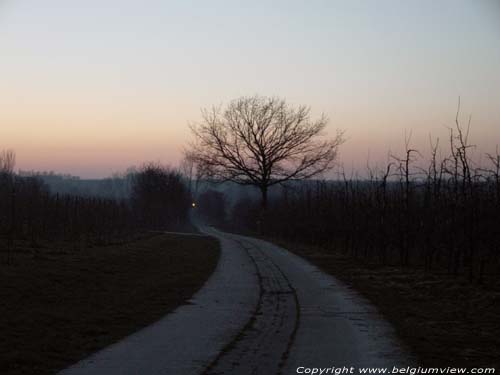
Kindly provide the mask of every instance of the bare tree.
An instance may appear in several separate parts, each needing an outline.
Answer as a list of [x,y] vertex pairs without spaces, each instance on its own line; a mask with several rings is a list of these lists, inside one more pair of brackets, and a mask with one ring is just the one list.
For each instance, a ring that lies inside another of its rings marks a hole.
[[2,150],[0,153],[0,173],[4,174],[8,174],[10,175],[13,173],[16,160],[15,153],[13,150]]
[[11,254],[13,250],[14,242],[14,237],[16,218],[16,205],[15,207],[16,197],[14,170],[16,159],[14,150],[2,150],[0,153],[0,184],[5,186],[9,190],[10,200],[10,228],[8,238],[8,255],[7,262],[10,263]]
[[195,198],[198,196],[199,191],[202,187],[206,174],[202,167],[197,164],[193,155],[190,151],[185,151],[185,155],[182,161],[181,161],[179,170],[181,174],[187,182],[188,189],[192,197]]
[[239,184],[257,186],[261,191],[263,208],[267,208],[267,194],[270,186],[292,180],[301,180],[313,177],[331,169],[334,165],[339,145],[343,142],[342,132],[337,132],[335,137],[328,139],[322,136],[328,121],[324,115],[316,120],[311,120],[309,107],[304,106],[292,107],[283,99],[254,96],[252,97],[242,97],[233,101],[224,109],[217,107],[207,110],[202,110],[202,122],[191,126],[195,139],[189,152],[190,157],[197,163],[199,169],[204,171],[209,177],[222,181],[231,181]]

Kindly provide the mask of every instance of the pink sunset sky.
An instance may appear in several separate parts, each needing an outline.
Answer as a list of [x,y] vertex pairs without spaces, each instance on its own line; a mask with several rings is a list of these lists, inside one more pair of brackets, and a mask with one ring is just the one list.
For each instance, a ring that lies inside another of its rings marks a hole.
[[493,152],[500,139],[500,4],[495,0],[388,1],[199,1],[122,1],[0,0],[0,149],[15,149],[18,169],[51,170],[86,177],[103,177],[149,160],[175,165],[181,160],[183,147],[190,141],[189,123],[200,119],[200,108],[226,103],[236,97],[255,94],[284,97],[292,104],[309,104],[314,115],[325,113],[330,119],[328,132],[345,129],[347,141],[341,148],[340,161],[348,167],[364,168],[368,156],[373,164],[385,162],[389,150],[396,153],[402,149],[405,132],[413,131],[413,146],[427,153],[429,133],[445,142],[448,126],[453,126],[458,97],[461,96],[463,121],[472,113],[471,142],[477,145],[477,158],[483,152]]

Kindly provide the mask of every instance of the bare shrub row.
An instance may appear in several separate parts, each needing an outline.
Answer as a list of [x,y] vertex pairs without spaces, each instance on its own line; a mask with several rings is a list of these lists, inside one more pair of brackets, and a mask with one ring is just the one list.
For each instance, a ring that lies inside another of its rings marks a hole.
[[186,222],[190,201],[190,194],[180,174],[168,168],[155,164],[148,164],[144,166],[132,176],[132,189],[130,197],[123,199],[116,199],[65,194],[53,194],[42,180],[35,175],[30,177],[16,175],[13,169],[15,161],[13,152],[2,152],[0,156],[0,246],[10,252],[17,240],[27,241],[32,246],[36,247],[45,241],[69,241],[79,248],[94,244],[127,239],[142,231],[151,230],[171,229]]
[[[262,214],[256,205],[249,208],[248,202],[241,202],[233,209],[233,221],[263,234],[297,242],[315,245],[328,249],[339,249],[355,257],[374,259],[383,264],[394,264],[402,266],[423,266],[426,270],[437,269],[456,275],[465,274],[471,280],[484,281],[485,276],[499,271],[500,242],[500,154],[486,154],[483,165],[474,162],[470,156],[472,146],[468,142],[468,129],[462,129],[457,119],[456,128],[450,129],[449,156],[438,159],[440,152],[438,142],[431,142],[431,154],[427,159],[418,151],[410,147],[410,136],[406,140],[406,148],[402,156],[391,155],[386,165],[378,169],[368,167],[368,177],[363,179],[348,177],[341,167],[338,180],[305,182],[285,185],[274,196],[268,209]],[[427,166],[423,167],[416,160],[427,160]]]

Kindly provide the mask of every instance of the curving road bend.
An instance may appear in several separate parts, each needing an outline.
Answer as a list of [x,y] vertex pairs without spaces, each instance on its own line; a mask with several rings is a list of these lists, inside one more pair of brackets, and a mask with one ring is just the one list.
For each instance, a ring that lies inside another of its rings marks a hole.
[[369,303],[331,277],[323,273],[303,259],[279,247],[258,239],[221,232],[204,226],[203,232],[219,239],[221,246],[221,258],[214,274],[188,304],[180,307],[156,323],[97,353],[60,373],[64,375],[99,374],[115,375],[138,374],[207,374],[295,374],[297,367],[352,367],[386,367],[411,365],[416,361],[395,338],[392,329]]

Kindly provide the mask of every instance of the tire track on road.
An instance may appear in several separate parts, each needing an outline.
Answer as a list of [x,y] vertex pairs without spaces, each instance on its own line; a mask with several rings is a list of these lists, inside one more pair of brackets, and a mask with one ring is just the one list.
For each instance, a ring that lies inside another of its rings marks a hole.
[[[283,369],[285,365],[291,349],[295,341],[296,336],[299,328],[300,322],[300,304],[297,291],[293,286],[289,279],[279,266],[268,256],[267,257],[274,265],[278,270],[286,281],[289,287],[292,292],[295,302],[296,311],[296,315],[294,327],[290,335],[287,346],[286,351],[283,353],[279,367],[279,374],[281,374]],[[256,250],[265,255],[263,251],[254,244],[248,241],[245,241],[253,246]]]
[[243,374],[281,374],[295,339],[299,325],[300,317],[300,306],[296,290],[280,267],[263,251],[256,245],[250,241],[231,238],[244,249],[255,267],[259,290],[259,297],[253,313],[247,322],[228,344],[221,350],[217,356],[205,369],[202,374],[209,375],[234,373]]

